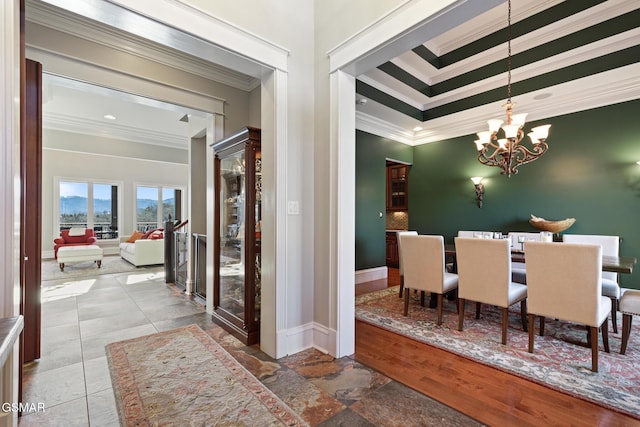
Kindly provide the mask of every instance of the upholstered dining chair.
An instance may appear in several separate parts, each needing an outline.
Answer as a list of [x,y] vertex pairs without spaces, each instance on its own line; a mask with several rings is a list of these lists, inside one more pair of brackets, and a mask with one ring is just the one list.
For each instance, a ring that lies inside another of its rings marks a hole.
[[540,336],[544,335],[545,317],[553,318],[586,325],[589,329],[587,340],[591,347],[592,357],[592,372],[598,372],[598,328],[602,331],[603,342],[605,351],[609,352],[607,319],[611,308],[611,299],[602,295],[602,247],[597,245],[558,243],[528,242],[525,245],[527,268],[527,279],[529,334],[529,352],[534,353],[534,323],[536,315],[540,317]]
[[400,285],[399,296],[401,299],[403,295],[404,283],[404,278],[402,258],[402,249],[400,236],[407,235],[418,235],[417,231],[397,231],[396,236],[397,234],[397,243],[399,262],[399,267]]
[[634,315],[640,315],[640,290],[632,289],[626,289],[622,295],[620,301],[620,310],[623,316],[623,323],[622,338],[620,354],[625,355],[630,336],[632,323],[632,319]]
[[[619,256],[619,236],[599,235],[589,235],[563,234],[563,241],[567,243],[598,244],[602,246],[602,254],[609,256]],[[620,296],[620,288],[618,280],[618,274],[614,272],[602,272],[602,293],[611,299],[612,305],[611,315],[613,332],[618,334],[617,319],[617,314]]]
[[482,303],[502,307],[502,345],[507,344],[508,307],[519,302],[521,307],[521,318],[523,329],[527,331],[527,287],[523,284],[511,282],[511,256],[509,243],[506,239],[496,240],[490,240],[456,237],[455,242],[458,273],[458,298],[459,330],[463,331],[465,301],[476,301],[476,318],[480,318],[480,308]]
[[442,325],[443,299],[443,294],[456,289],[458,285],[458,276],[445,270],[444,240],[443,236],[425,235],[404,235],[399,237],[402,241],[402,256],[403,260],[405,297],[404,306],[404,315],[408,316],[409,294],[408,289],[413,289],[432,293],[437,295],[437,324]]
[[483,238],[486,236],[492,238],[493,238],[493,232],[487,231],[477,231],[463,230],[459,230],[457,236],[457,237],[472,238]]

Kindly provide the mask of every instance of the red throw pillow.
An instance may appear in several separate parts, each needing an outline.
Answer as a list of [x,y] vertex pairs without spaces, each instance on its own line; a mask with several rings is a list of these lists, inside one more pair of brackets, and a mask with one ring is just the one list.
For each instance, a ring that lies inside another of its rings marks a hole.
[[145,232],[142,238],[143,239],[149,239],[150,237],[154,232],[158,231],[162,232],[163,230],[163,228],[156,228],[158,229],[147,230],[149,231]]
[[149,239],[152,240],[159,240],[164,238],[163,231],[162,231],[159,229],[150,234]]

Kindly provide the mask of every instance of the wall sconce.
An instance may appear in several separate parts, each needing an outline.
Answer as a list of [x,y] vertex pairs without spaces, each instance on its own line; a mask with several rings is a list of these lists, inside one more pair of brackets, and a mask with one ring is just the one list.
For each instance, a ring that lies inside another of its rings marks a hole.
[[483,179],[483,177],[471,177],[472,182],[474,183],[477,200],[478,206],[480,208],[482,208],[483,204],[484,190],[484,185],[481,183]]

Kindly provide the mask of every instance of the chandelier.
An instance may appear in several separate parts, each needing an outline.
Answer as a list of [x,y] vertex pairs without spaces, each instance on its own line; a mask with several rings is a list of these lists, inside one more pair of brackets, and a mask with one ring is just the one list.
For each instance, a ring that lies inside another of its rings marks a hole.
[[[519,173],[517,169],[520,165],[534,161],[546,152],[548,148],[546,141],[550,125],[545,125],[532,128],[529,134],[533,148],[528,148],[520,144],[525,136],[523,129],[527,113],[513,114],[513,108],[515,104],[511,99],[511,0],[508,0],[508,49],[507,72],[508,77],[507,88],[507,102],[503,106],[506,111],[507,120],[505,126],[503,120],[493,119],[488,121],[489,130],[476,133],[478,138],[475,142],[479,153],[478,158],[479,162],[488,166],[495,166],[502,169],[500,173],[509,176]],[[502,129],[504,138],[497,133]]]

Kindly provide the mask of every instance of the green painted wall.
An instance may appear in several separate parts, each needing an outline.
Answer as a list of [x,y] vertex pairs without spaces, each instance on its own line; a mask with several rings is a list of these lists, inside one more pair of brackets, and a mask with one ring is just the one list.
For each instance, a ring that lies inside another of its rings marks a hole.
[[[500,231],[537,231],[527,222],[531,214],[549,219],[576,218],[576,223],[566,232],[580,234],[599,234],[620,235],[624,239],[620,247],[621,254],[640,258],[640,230],[638,222],[640,207],[640,165],[635,163],[640,160],[640,100],[557,117],[527,125],[527,129],[540,124],[551,123],[548,152],[535,162],[521,166],[519,173],[510,178],[500,175],[498,168],[483,166],[478,161],[472,135],[419,146],[413,148],[413,166],[410,174],[409,227],[423,234],[442,234],[449,243],[461,228]],[[485,193],[483,209],[477,208],[471,176],[484,176]],[[633,275],[622,275],[621,284],[625,287],[640,288],[640,274],[637,270]],[[378,251],[384,252],[384,240],[381,236]],[[357,169],[364,168],[367,164],[357,160]],[[356,222],[372,221],[357,215]],[[365,150],[357,150],[358,158]],[[362,231],[366,224],[358,224]],[[356,255],[360,248],[356,243]]]
[[[406,163],[412,163],[413,157],[413,147],[402,144],[361,131],[357,131],[356,138],[356,197],[355,240],[356,270],[384,266],[386,261],[385,246],[386,181],[386,158],[402,161]],[[379,213],[383,213],[380,219]]]

